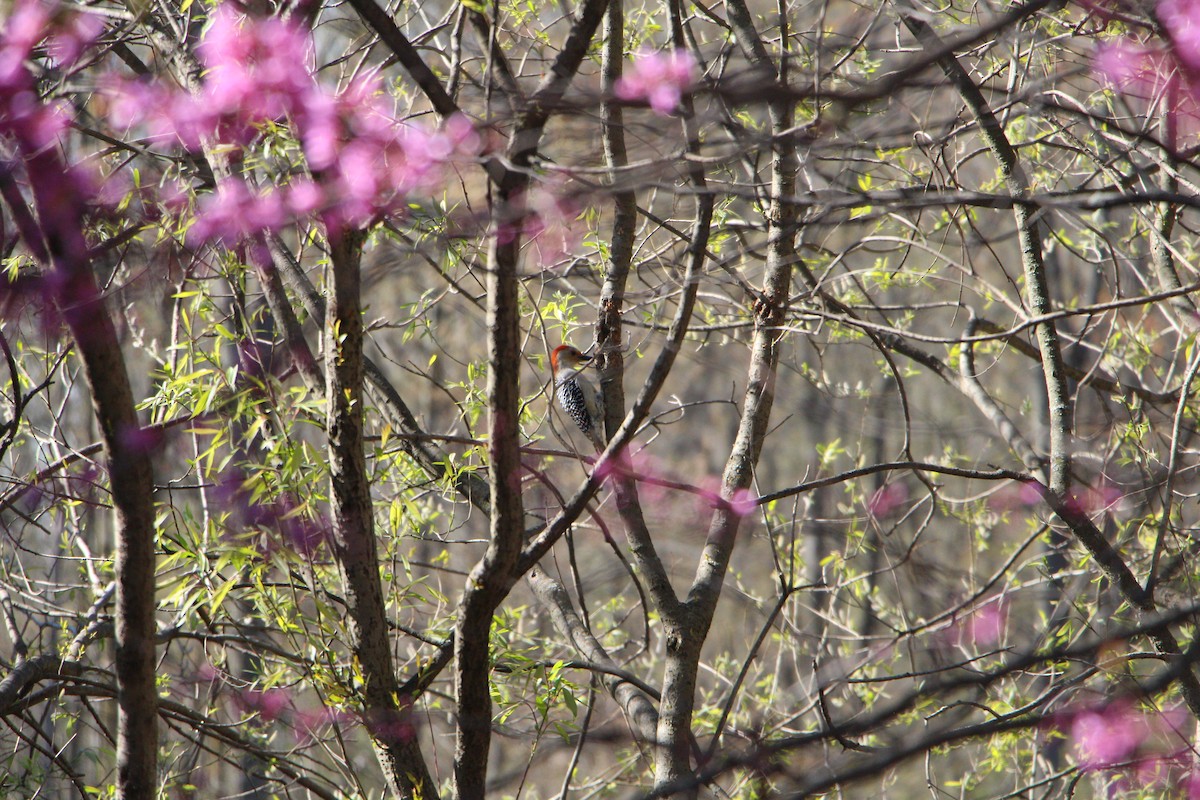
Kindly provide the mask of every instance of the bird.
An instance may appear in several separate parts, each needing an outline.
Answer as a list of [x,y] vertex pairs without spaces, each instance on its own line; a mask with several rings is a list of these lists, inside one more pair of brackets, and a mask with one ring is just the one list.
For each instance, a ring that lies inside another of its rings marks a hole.
[[562,343],[551,352],[550,359],[554,380],[556,397],[561,408],[592,443],[598,452],[605,450],[603,396],[597,385],[580,373],[592,359],[573,346]]

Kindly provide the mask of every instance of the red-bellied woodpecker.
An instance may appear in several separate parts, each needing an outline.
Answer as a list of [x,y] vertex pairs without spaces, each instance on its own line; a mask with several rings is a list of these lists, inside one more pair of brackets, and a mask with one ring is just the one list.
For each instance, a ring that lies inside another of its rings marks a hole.
[[568,415],[599,451],[605,448],[603,397],[597,386],[580,373],[592,359],[574,347],[566,344],[555,347],[550,357],[554,377],[556,397],[561,408]]

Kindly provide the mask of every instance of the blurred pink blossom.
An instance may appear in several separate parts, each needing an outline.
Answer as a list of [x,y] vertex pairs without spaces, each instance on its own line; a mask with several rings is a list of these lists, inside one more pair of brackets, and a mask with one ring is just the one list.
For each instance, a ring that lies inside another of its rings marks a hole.
[[529,192],[526,198],[527,215],[522,224],[523,233],[529,240],[537,261],[543,267],[555,264],[578,249],[583,240],[583,226],[579,219],[582,210],[578,190],[571,190],[563,180],[550,183],[537,183]]
[[295,107],[297,99],[312,91],[314,83],[308,66],[312,50],[310,36],[297,25],[275,18],[266,18],[247,21],[228,5],[220,5],[212,12],[210,25],[199,47],[201,57],[206,69],[203,99],[215,114],[243,114],[252,119],[267,120],[280,118]]
[[727,498],[723,486],[723,481],[716,476],[702,480],[697,494],[709,507],[728,510],[738,517],[744,517],[754,513],[758,506],[756,494],[746,489],[737,489]]
[[997,597],[989,600],[971,610],[966,617],[960,620],[957,625],[958,644],[969,645],[979,648],[990,648],[1000,644],[1006,634],[1009,615],[1009,603],[1004,597]]
[[892,511],[904,504],[909,499],[909,491],[907,485],[901,482],[897,482],[881,487],[874,492],[867,503],[867,510],[869,515],[876,519],[886,516]]
[[616,452],[596,466],[595,476],[602,481],[620,477],[631,478],[640,483],[639,490],[642,501],[654,509],[662,506],[668,491],[659,481],[665,480],[666,473],[663,465],[644,450],[631,451],[628,446]]
[[60,67],[73,66],[83,53],[104,31],[104,23],[100,16],[86,13],[71,14],[51,33],[46,42],[47,52],[53,62]]
[[42,103],[32,91],[21,90],[11,93],[7,103],[0,105],[0,133],[6,132],[22,140],[29,150],[34,151],[54,145],[68,127],[71,120],[70,109],[63,103]]
[[1159,105],[1172,124],[1168,129],[1168,145],[1177,148],[1183,139],[1195,136],[1200,130],[1200,0],[1159,0],[1154,11],[1162,26],[1164,40],[1161,45],[1147,44],[1127,37],[1099,46],[1093,58],[1093,67],[1098,76],[1114,89],[1132,98],[1137,98],[1155,106]]
[[197,669],[193,681],[199,683],[211,683],[222,679],[222,672],[208,660],[204,660]]
[[1093,58],[1093,65],[1098,74],[1113,88],[1124,89],[1153,76],[1158,70],[1147,71],[1148,61],[1156,52],[1127,40],[1118,41],[1101,45]]
[[457,162],[474,158],[480,141],[471,123],[460,115],[449,119],[440,129],[398,119],[394,113],[392,97],[385,92],[377,75],[355,79],[343,92],[335,95],[318,89],[306,95],[295,116],[307,160],[318,180],[328,189],[326,222],[336,225],[364,225],[375,215],[402,212],[412,194],[436,191],[446,179],[448,169]]
[[8,18],[0,30],[0,95],[5,88],[11,91],[16,85],[25,83],[28,73],[23,64],[34,48],[48,33],[51,20],[51,6],[38,0],[17,0],[12,7]]
[[696,80],[697,66],[693,57],[685,50],[673,50],[666,53],[643,51],[637,55],[630,70],[618,80],[614,89],[616,96],[624,101],[646,101],[655,112],[664,115],[670,115],[678,109],[683,94],[693,86]]
[[157,199],[168,211],[181,212],[186,206],[188,201],[187,186],[177,178],[167,181],[158,188]]
[[138,425],[122,428],[118,433],[118,440],[132,451],[144,453],[154,453],[161,449],[165,437],[162,428],[157,426],[147,427],[142,427]]
[[1075,511],[1088,515],[1093,515],[1103,512],[1112,512],[1117,510],[1124,496],[1120,489],[1102,481],[1092,486],[1078,486],[1072,487],[1066,499],[1067,505]]
[[263,691],[245,690],[237,695],[237,702],[244,710],[257,713],[264,722],[272,722],[280,718],[286,709],[291,706],[292,701],[290,692],[281,688],[274,688]]
[[[1101,478],[1091,485],[1078,485],[1072,486],[1064,500],[1067,507],[1077,512],[1092,516],[1103,513],[1112,514],[1120,514],[1125,508],[1125,492],[1105,479]],[[1033,480],[1010,484],[992,495],[990,504],[1000,510],[1009,510],[1029,506],[1035,506],[1044,502],[1044,493],[1049,490],[1038,482]]]
[[374,737],[387,740],[398,741],[409,741],[415,736],[415,729],[411,722],[395,720],[385,722],[379,722],[369,725],[369,729]]
[[292,214],[298,217],[307,216],[315,212],[323,206],[325,202],[324,192],[320,186],[307,177],[301,177],[293,180],[287,187],[285,191],[285,205]]
[[276,19],[247,20],[225,4],[213,10],[210,24],[198,46],[205,70],[203,87],[198,95],[149,83],[118,78],[109,79],[107,87],[113,107],[110,114],[116,125],[145,124],[153,137],[174,136],[187,148],[198,149],[207,137],[244,145],[255,135],[258,123],[280,119],[291,113],[316,86],[308,66],[311,52],[310,36],[296,25]]
[[729,498],[725,496],[722,479],[718,476],[710,476],[701,479],[697,485],[689,484],[671,477],[658,462],[642,451],[629,456],[628,450],[622,450],[607,458],[596,467],[596,476],[602,480],[618,477],[628,477],[638,482],[643,501],[656,511],[673,508],[667,495],[672,492],[683,492],[683,497],[692,498],[687,503],[701,515],[706,515],[713,509],[727,509],[740,518],[755,513],[759,505],[759,497],[754,491],[743,489],[735,490]]
[[57,6],[40,0],[16,0],[7,19],[0,26],[0,136],[12,137],[16,141],[17,151],[32,154],[55,143],[71,120],[70,108],[64,103],[44,103],[40,98],[33,76],[25,65],[32,56],[34,47],[46,37],[59,35],[60,29],[71,27],[75,14],[56,14]]
[[1200,800],[1200,772],[1193,770],[1183,782],[1183,787],[1187,800]]
[[304,558],[313,559],[329,538],[328,524],[319,517],[315,518],[294,496],[284,492],[275,498],[257,497],[241,472],[233,471],[224,476],[212,491],[213,502],[228,512],[223,521],[226,535],[244,541],[249,535],[257,541],[261,553],[266,557],[285,548]]
[[1156,13],[1171,41],[1175,55],[1191,70],[1200,69],[1200,0],[1159,0],[1156,7]]
[[273,230],[282,226],[286,219],[286,210],[280,194],[275,189],[260,193],[253,190],[243,180],[227,179],[220,184],[215,192],[203,198],[187,238],[194,241],[223,240],[237,240],[245,236],[265,230]]
[[[1154,755],[1138,760],[1132,772],[1132,782],[1141,788],[1162,789],[1174,785],[1183,768],[1188,764],[1187,750],[1179,752],[1159,755]],[[1189,798],[1194,796],[1188,793]]]
[[[75,335],[89,335],[94,318],[88,310],[95,297],[94,284],[83,272],[89,262],[89,246],[82,227],[99,184],[86,169],[65,164],[56,144],[73,117],[70,107],[64,102],[43,103],[28,62],[35,57],[34,47],[72,25],[73,12],[42,0],[14,0],[0,27],[0,139],[5,142],[5,165],[27,189],[34,215],[16,220],[18,232],[34,257],[50,268],[35,277],[11,281],[3,303],[6,314],[14,302],[35,301],[43,310],[43,324],[50,328],[62,320],[76,328]],[[54,242],[53,260],[45,242]]]
[[1146,730],[1138,715],[1123,704],[1113,704],[1105,708],[1097,710],[1086,710],[1075,714],[1070,723],[1069,734],[1083,768],[1092,770],[1110,767],[1129,760],[1134,754],[1146,735]]
[[1162,711],[1140,712],[1123,699],[1105,705],[1065,712],[1059,725],[1067,731],[1083,770],[1113,772],[1116,778],[1113,785],[1124,789],[1157,791],[1180,788],[1184,791],[1177,796],[1200,800],[1200,782],[1193,767],[1192,748],[1189,738],[1190,716],[1181,706]]
[[316,739],[328,727],[352,721],[352,716],[345,712],[323,706],[318,709],[297,711],[294,717],[294,723],[293,731],[299,743],[304,744]]
[[193,150],[204,144],[244,146],[252,142],[264,122],[287,121],[294,126],[313,176],[296,178],[283,190],[256,192],[240,181],[225,180],[215,193],[202,201],[189,235],[192,240],[236,242],[265,230],[274,230],[313,213],[331,227],[362,226],[387,214],[404,213],[414,194],[438,191],[452,167],[476,158],[482,139],[466,117],[456,116],[437,127],[400,119],[395,113],[395,101],[376,74],[358,77],[337,93],[318,85],[310,65],[313,50],[309,31],[278,19],[245,17],[224,4],[216,8],[199,48],[206,74],[199,94],[136,80],[113,78],[106,83],[110,119],[117,125],[144,126],[150,136],[176,141]]

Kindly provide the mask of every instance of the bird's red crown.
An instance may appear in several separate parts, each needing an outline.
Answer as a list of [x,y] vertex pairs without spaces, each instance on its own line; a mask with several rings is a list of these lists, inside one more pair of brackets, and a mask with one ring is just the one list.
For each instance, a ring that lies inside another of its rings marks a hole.
[[562,344],[555,348],[550,355],[552,369],[556,372],[562,369],[578,368],[591,359],[576,348],[570,345]]

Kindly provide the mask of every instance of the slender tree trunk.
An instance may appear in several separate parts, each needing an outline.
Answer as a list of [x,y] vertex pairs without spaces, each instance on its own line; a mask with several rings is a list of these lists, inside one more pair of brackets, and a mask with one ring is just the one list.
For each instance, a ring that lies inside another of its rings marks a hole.
[[[26,159],[26,169],[46,246],[31,241],[31,250],[46,253],[53,274],[49,282],[57,305],[72,334],[85,371],[102,436],[116,520],[116,664],[118,713],[117,732],[117,793],[121,800],[149,800],[157,794],[157,703],[155,663],[155,546],[153,496],[152,443],[139,424],[126,365],[115,327],[96,281],[83,232],[84,210],[81,197],[70,193],[71,180],[55,151],[42,149]],[[6,173],[0,180],[9,180],[12,173]]]
[[325,371],[327,428],[333,523],[333,548],[341,577],[351,648],[363,680],[363,717],[392,797],[431,799],[438,794],[420,749],[411,698],[399,696],[391,655],[390,640],[381,580],[363,438],[363,329],[360,304],[360,263],[362,235],[355,231],[330,231],[329,302],[325,331]]
[[[492,507],[490,541],[485,555],[472,570],[459,612],[455,644],[456,661],[455,684],[458,713],[454,770],[458,800],[484,800],[491,734],[490,663],[490,631],[494,611],[512,587],[523,540],[523,506],[519,444],[519,384],[520,352],[517,293],[518,241],[501,242],[498,231],[493,237],[488,263],[489,401],[491,435],[489,446]],[[511,211],[511,204],[501,201],[498,220]],[[516,192],[502,194],[511,201]]]
[[[791,203],[799,167],[795,139],[789,135],[794,117],[790,100],[772,102],[769,108],[773,138],[770,200],[767,212],[767,275],[755,309],[755,328],[747,386],[738,432],[724,471],[721,495],[724,501],[735,501],[751,488],[768,426],[773,399],[781,333],[780,325],[786,313],[793,269],[796,263],[796,207]],[[700,655],[710,629],[741,521],[734,502],[715,510],[695,577],[677,624],[668,626],[666,663],[659,720],[655,786],[661,791],[690,777],[691,728]],[[765,80],[783,87],[787,82],[786,56],[778,69],[774,68],[763,44],[753,26],[748,9],[738,0],[726,4],[739,44]],[[672,21],[680,45],[678,15]],[[788,34],[785,25],[781,32],[785,51]],[[686,790],[682,796],[696,796],[696,787]],[[708,225],[703,213],[697,223]]]

